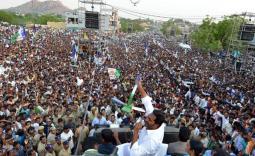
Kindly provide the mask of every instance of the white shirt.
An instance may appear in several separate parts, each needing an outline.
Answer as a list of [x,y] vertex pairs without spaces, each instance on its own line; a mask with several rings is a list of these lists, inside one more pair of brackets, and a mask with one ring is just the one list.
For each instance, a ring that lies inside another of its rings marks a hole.
[[[135,142],[131,148],[130,149],[130,144],[123,144],[117,147],[119,148],[118,155],[121,156],[162,156],[162,153],[166,154],[166,150],[162,152],[162,147],[164,146],[162,143],[164,135],[165,124],[163,123],[158,129],[154,130],[147,130],[146,127],[144,127],[140,130],[139,134],[139,138],[138,141]],[[142,98],[142,103],[144,104],[146,111],[146,115],[147,115],[153,112],[154,109],[152,105],[152,98],[148,97],[150,96],[145,96],[147,97]]]
[[[216,117],[217,120],[220,116],[222,118],[222,129],[223,129],[227,127],[229,122],[225,117],[225,116],[218,111],[217,110],[216,115],[217,119]],[[217,125],[221,126],[220,124]]]
[[70,131],[68,133],[62,132],[61,135],[61,140],[62,142],[67,141],[71,136],[71,139],[69,143],[69,147],[72,149],[74,146],[73,139],[72,138],[74,134],[73,134],[72,130],[68,130]]
[[199,105],[200,99],[200,97],[196,95],[194,98],[195,104],[198,105]]
[[139,137],[138,141],[134,143],[130,150],[130,156],[161,156],[158,154],[162,152],[159,150],[161,147],[164,135],[164,132],[165,124],[162,124],[158,129],[154,130],[147,130],[145,126],[139,133]]
[[207,99],[206,101],[203,97],[203,99],[200,99],[199,106],[201,108],[206,108],[207,106],[207,102],[208,104]]
[[185,95],[186,100],[187,98],[190,99],[191,97],[191,91],[189,90]]

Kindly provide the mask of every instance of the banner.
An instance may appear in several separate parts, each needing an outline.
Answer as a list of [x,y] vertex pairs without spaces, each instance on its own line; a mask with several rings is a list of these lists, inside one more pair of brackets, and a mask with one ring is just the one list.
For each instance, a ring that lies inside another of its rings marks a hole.
[[110,79],[110,80],[114,80],[119,78],[121,74],[120,70],[118,69],[112,68],[108,68],[108,72]]
[[84,40],[89,40],[87,33],[85,31],[84,36]]

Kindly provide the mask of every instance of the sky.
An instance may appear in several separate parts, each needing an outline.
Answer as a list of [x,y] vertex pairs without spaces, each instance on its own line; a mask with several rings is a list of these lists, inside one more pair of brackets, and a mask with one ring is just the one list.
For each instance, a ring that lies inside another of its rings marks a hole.
[[[163,16],[177,18],[183,18],[189,20],[194,20],[198,19],[198,20],[203,18],[207,15],[218,18],[222,17],[224,15],[236,14],[244,12],[255,12],[254,5],[255,7],[255,0],[141,0],[135,7],[130,1],[140,1],[138,0],[103,0],[103,1],[120,9],[129,10],[141,13],[147,14],[151,14],[159,16]],[[31,0],[0,0],[1,4],[0,9],[3,9],[16,6],[25,3]],[[78,8],[78,0],[59,0],[66,6],[72,9]],[[149,16],[139,15],[134,16],[130,14],[130,11],[127,15],[126,11],[119,11],[121,16],[133,18],[138,17],[145,18]],[[87,9],[91,9],[91,5],[87,5]],[[153,18],[156,19],[164,20],[164,18]],[[44,0],[39,0],[42,1]]]

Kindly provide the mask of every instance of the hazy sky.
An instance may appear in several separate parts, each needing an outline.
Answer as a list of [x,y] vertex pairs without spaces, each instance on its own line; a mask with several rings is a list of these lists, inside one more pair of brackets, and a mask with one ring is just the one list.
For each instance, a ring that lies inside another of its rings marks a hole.
[[[186,18],[191,19],[202,18],[208,15],[215,17],[220,17],[223,15],[227,15],[235,13],[240,13],[248,11],[249,12],[255,12],[255,0],[142,0],[135,6],[128,0],[103,0],[107,3],[117,7],[143,13],[164,16],[175,17]],[[31,0],[0,0],[0,9],[16,6]],[[73,9],[78,7],[78,0],[59,0],[66,6]],[[127,16],[127,14],[122,11],[121,15]],[[88,10],[92,7],[88,5]],[[138,0],[131,0],[134,1]],[[44,0],[39,0],[42,1]]]

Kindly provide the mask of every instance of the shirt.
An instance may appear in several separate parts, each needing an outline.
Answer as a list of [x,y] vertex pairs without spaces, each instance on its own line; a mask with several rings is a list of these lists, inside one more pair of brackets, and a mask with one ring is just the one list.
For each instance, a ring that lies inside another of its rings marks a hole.
[[48,143],[54,144],[55,143],[55,139],[56,135],[51,133],[50,132],[47,138]]
[[203,97],[203,99],[200,99],[199,106],[201,108],[206,108],[207,106],[207,102],[208,104],[207,99],[206,101]]
[[[139,133],[139,137],[138,141],[136,141],[130,149],[130,156],[161,156],[162,154],[162,140],[163,142],[165,124],[163,123],[158,129],[152,130],[147,130],[146,127],[142,128]],[[145,96],[147,97],[142,98],[142,103],[144,104],[146,111],[146,115],[147,115],[153,112],[154,109],[152,105],[152,98],[148,97],[150,96]]]
[[71,156],[71,149],[69,147],[67,150],[63,148],[59,153],[59,155],[57,156]]
[[39,154],[39,156],[43,156],[44,155],[46,150],[45,149],[45,144],[44,144],[40,142],[39,143],[37,149],[37,150]]
[[107,122],[108,121],[104,118],[106,117],[101,117],[103,118],[99,119],[97,117],[95,118],[94,118],[92,122],[92,126],[99,125],[108,125]]
[[[216,119],[218,119],[220,117],[222,120],[222,124],[218,126],[221,126],[223,130],[224,129],[227,128],[229,125],[228,126],[229,122],[225,117],[225,116],[218,111],[217,113],[216,111]],[[230,124],[230,126],[231,126],[231,125]]]
[[60,145],[56,143],[57,144],[54,144],[53,148],[57,156],[59,153],[63,148],[62,142]]
[[187,144],[187,142],[183,142],[179,141],[178,142],[170,143],[168,146],[168,153],[173,154],[187,154],[186,150]]
[[68,133],[62,132],[61,135],[61,140],[62,142],[67,141],[70,137],[71,139],[69,143],[69,147],[72,149],[74,146],[73,139],[72,138],[74,134],[73,134],[72,130],[68,130],[70,131]]
[[56,156],[55,152],[54,151],[51,153],[47,152],[45,156]]
[[241,135],[238,135],[236,138],[235,142],[234,140],[235,144],[234,143],[235,148],[239,151],[241,151],[245,150],[246,145],[245,141]]

